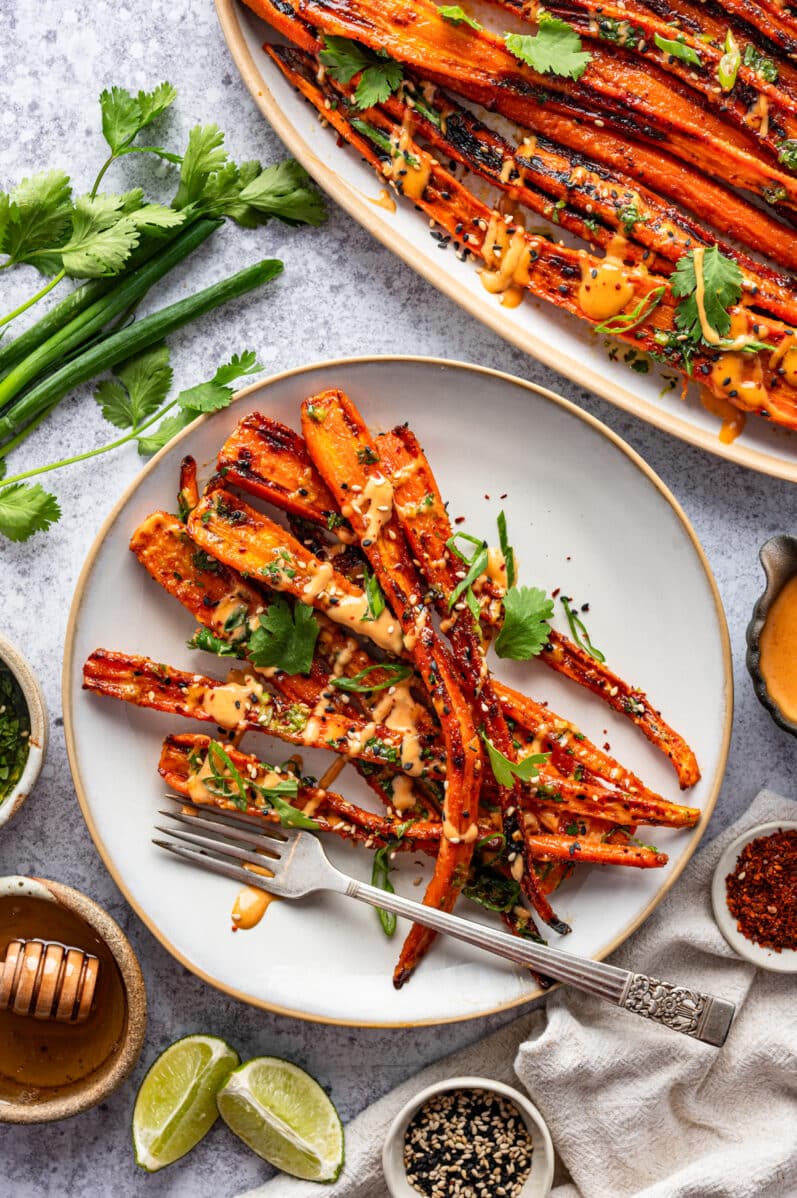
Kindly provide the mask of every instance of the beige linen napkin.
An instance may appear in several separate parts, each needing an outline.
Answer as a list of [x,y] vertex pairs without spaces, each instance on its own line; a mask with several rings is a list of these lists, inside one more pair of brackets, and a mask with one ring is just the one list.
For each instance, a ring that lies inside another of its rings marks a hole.
[[[574,990],[560,989],[540,1008],[481,1041],[430,1066],[361,1113],[346,1129],[346,1168],[331,1192],[342,1198],[385,1198],[380,1154],[387,1128],[399,1108],[424,1086],[455,1075],[480,1075],[516,1084],[519,1078],[546,1119],[558,1154],[572,1180],[555,1185],[553,1198],[793,1198],[797,1193],[797,1006],[794,977],[758,970],[733,955],[714,922],[710,902],[711,873],[725,846],[746,828],[769,820],[797,818],[797,804],[763,790],[741,819],[698,854],[644,926],[611,959],[615,964],[714,993],[737,1003],[737,1015],[724,1049],[718,1050],[666,1030]],[[249,1193],[246,1198],[319,1198],[318,1186],[280,1176]]]

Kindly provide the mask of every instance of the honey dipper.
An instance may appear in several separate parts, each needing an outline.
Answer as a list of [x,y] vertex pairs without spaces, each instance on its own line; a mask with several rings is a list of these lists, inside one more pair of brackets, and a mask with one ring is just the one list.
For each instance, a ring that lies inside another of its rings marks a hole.
[[23,940],[17,939],[9,942],[4,963],[0,964],[0,1009],[11,1009],[14,1013],[44,1020],[77,1023],[84,1022],[90,1013],[95,992],[99,968],[99,958],[80,949],[38,939]]

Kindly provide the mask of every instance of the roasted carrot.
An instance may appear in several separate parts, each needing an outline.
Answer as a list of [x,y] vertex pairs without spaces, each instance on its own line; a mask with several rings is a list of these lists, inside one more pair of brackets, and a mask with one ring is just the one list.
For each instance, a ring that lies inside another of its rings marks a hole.
[[[464,240],[469,253],[489,257],[488,288],[498,292],[513,287],[526,290],[604,329],[609,326],[590,313],[592,279],[608,283],[606,262],[528,233],[482,204],[451,174],[378,110],[370,109],[368,118],[390,145],[402,144],[401,154],[417,162],[425,184],[419,189],[413,180],[413,201],[453,237]],[[786,369],[781,362],[792,342],[793,330],[774,320],[764,320],[744,304],[729,309],[733,334],[764,338],[776,349],[742,354],[717,353],[697,344],[690,365],[684,361],[675,324],[677,301],[666,280],[636,268],[622,268],[617,278],[612,267],[612,285],[619,282],[629,297],[611,328],[612,335],[633,345],[636,350],[662,357],[688,379],[696,378],[714,394],[745,411],[753,411],[791,428],[797,427],[797,390],[791,384],[791,362]],[[380,172],[393,169],[393,157],[354,128],[342,107],[326,109],[325,94],[295,51],[266,47],[289,77],[335,127]]]
[[[243,418],[218,455],[218,470],[226,485],[235,485],[275,504],[282,510],[304,517],[308,505],[318,510],[321,522],[335,514],[334,500],[309,459],[302,437],[286,426],[268,417],[255,412]],[[263,469],[264,461],[268,462],[267,473]],[[253,468],[253,458],[258,464]]]
[[[516,750],[488,671],[480,629],[464,600],[454,604],[463,568],[448,548],[452,530],[436,481],[423,452],[408,428],[395,435],[376,438],[376,446],[393,489],[395,511],[400,525],[442,615],[456,660],[460,663],[462,684],[486,736],[495,749],[511,760],[516,759]],[[509,849],[509,861],[528,898],[541,918],[561,934],[570,930],[567,924],[557,916],[538,885],[531,854],[524,843],[520,817],[521,788],[516,778],[510,786],[497,785],[503,832]]]
[[[442,833],[442,823],[425,820],[411,820],[380,815],[364,809],[331,790],[301,784],[295,799],[285,800],[318,823],[320,830],[332,832],[341,837],[360,841],[367,847],[377,847],[392,841],[400,851],[419,851],[436,854]],[[199,768],[204,761],[210,741],[209,737],[193,734],[173,734],[164,739],[159,765],[159,772],[170,787],[199,805],[206,803],[232,810],[239,809],[237,804],[221,799],[191,783],[197,772],[191,761],[196,758]],[[262,783],[265,776],[275,772],[275,767],[263,763],[256,757],[225,744],[225,750],[244,778]],[[263,805],[250,802],[246,809],[247,813],[259,815],[272,822],[279,822],[279,817],[272,811],[263,809]],[[484,834],[490,833],[485,825]],[[292,776],[285,772],[286,779]]]
[[[721,118],[746,131],[752,130],[769,149],[777,151],[777,137],[792,137],[797,119],[797,93],[790,85],[789,72],[782,72],[776,82],[768,80],[747,63],[740,51],[734,86],[728,92],[717,86],[728,26],[717,32],[716,40],[709,40],[699,31],[687,25],[676,29],[641,3],[601,3],[599,16],[590,0],[553,0],[545,6],[547,12],[564,20],[589,42],[586,49],[605,58],[617,52],[642,58],[654,64],[656,70],[675,75],[700,95],[702,102],[716,109]],[[520,0],[491,0],[502,8],[524,19],[529,19],[530,9]],[[688,60],[659,46],[656,37],[665,44],[674,40],[693,52]],[[737,43],[741,52],[750,42],[741,37]]]
[[[452,531],[435,479],[411,431],[400,427],[378,438],[378,451],[383,454],[394,481],[404,497],[400,506],[414,547],[428,563],[433,575],[437,562],[438,576],[432,578],[441,588],[448,583],[450,564],[446,542]],[[639,726],[646,736],[673,762],[683,789],[694,784],[700,776],[695,757],[683,739],[656,713],[643,692],[620,679],[610,668],[585,654],[565,636],[556,632],[552,638],[553,648],[539,659],[588,689]],[[658,802],[662,799],[643,785],[642,781],[586,739],[566,721],[495,679],[495,692],[505,713],[522,726],[536,734],[540,727],[557,735],[548,737],[555,752],[575,755],[581,768],[588,768],[614,786]],[[257,444],[248,451],[248,476],[251,487],[260,487],[270,468],[271,456],[268,450],[260,451]],[[308,520],[326,524],[328,514],[308,499],[302,501],[301,515]],[[297,458],[292,472],[284,455],[280,462],[290,489],[303,458]],[[311,491],[317,486],[313,475],[302,471]],[[238,560],[239,545],[230,546],[230,560]],[[230,456],[224,447],[219,460]],[[283,443],[288,439],[277,433]],[[563,735],[567,744],[559,744]]]
[[[517,147],[494,133],[469,110],[454,103],[443,91],[425,86],[422,110],[405,94],[392,96],[379,107],[393,119],[404,122],[410,119],[417,134],[426,139],[440,157],[456,160],[506,193],[510,208],[527,208],[630,265],[642,265],[651,272],[668,276],[681,258],[697,246],[715,245],[725,257],[735,260],[743,270],[757,309],[793,325],[797,324],[797,288],[783,268],[797,268],[797,239],[792,232],[770,220],[782,236],[783,252],[779,270],[762,263],[691,219],[625,173],[608,169],[577,151],[570,151],[539,135],[529,137]],[[757,233],[767,232],[763,213],[753,209]],[[428,112],[435,113],[437,120],[429,120]]]
[[[647,64],[642,68],[627,55],[593,56],[578,82],[553,74],[540,75],[520,63],[494,34],[445,21],[430,0],[415,0],[412,20],[408,22],[401,0],[381,0],[377,6],[362,0],[347,0],[345,7],[332,0],[302,0],[301,16],[322,34],[352,38],[418,70],[422,75],[533,130],[540,108],[626,133],[629,128],[665,145],[672,154],[730,185],[751,191],[758,196],[774,197],[785,206],[797,207],[797,179],[757,154],[755,137],[725,124],[701,105],[689,88]],[[248,0],[251,8],[279,28],[281,10],[288,10],[287,0]]]
[[639,868],[656,868],[665,865],[668,860],[667,855],[655,849],[642,846],[595,841],[591,839],[540,833],[526,837],[532,846],[535,859],[543,861],[582,861],[597,864],[623,864]]
[[[427,688],[442,728],[446,761],[446,785],[444,805],[444,833],[434,875],[423,902],[440,909],[451,910],[466,878],[477,832],[478,801],[482,759],[472,715],[457,678],[457,670],[439,636],[434,632],[422,601],[424,588],[411,561],[392,503],[392,488],[378,468],[379,456],[363,420],[351,401],[339,391],[326,391],[302,405],[302,427],[309,454],[351,524],[395,617],[400,620],[405,646]],[[398,988],[406,982],[435,937],[430,931],[415,924],[403,946],[393,981]]]
[[[83,689],[137,705],[211,723],[229,730],[242,728],[266,733],[293,744],[329,749],[346,757],[358,757],[378,765],[392,764],[415,776],[443,777],[445,767],[434,744],[424,745],[420,736],[407,737],[390,727],[330,709],[327,704],[312,708],[300,703],[290,703],[265,689],[257,675],[236,670],[232,679],[224,683],[197,673],[188,673],[140,656],[96,649],[87,660],[83,672]],[[414,760],[406,760],[411,750]]]

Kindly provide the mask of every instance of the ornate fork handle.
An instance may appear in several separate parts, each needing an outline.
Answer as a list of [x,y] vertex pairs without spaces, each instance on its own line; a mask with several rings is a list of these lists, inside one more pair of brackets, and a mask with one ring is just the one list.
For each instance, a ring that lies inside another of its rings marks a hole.
[[372,906],[388,910],[448,935],[520,964],[528,965],[547,975],[673,1030],[718,1047],[724,1043],[735,1013],[735,1006],[731,1002],[678,985],[625,970],[609,964],[576,957],[561,950],[515,937],[445,912],[441,912],[350,878],[346,878],[344,892]]

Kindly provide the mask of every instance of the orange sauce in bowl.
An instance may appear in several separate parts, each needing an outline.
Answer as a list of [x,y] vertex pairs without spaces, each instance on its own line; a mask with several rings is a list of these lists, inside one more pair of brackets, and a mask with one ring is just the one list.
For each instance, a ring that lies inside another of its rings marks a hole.
[[760,636],[760,671],[771,699],[787,719],[797,722],[797,575],[787,582],[776,598],[771,607]]

